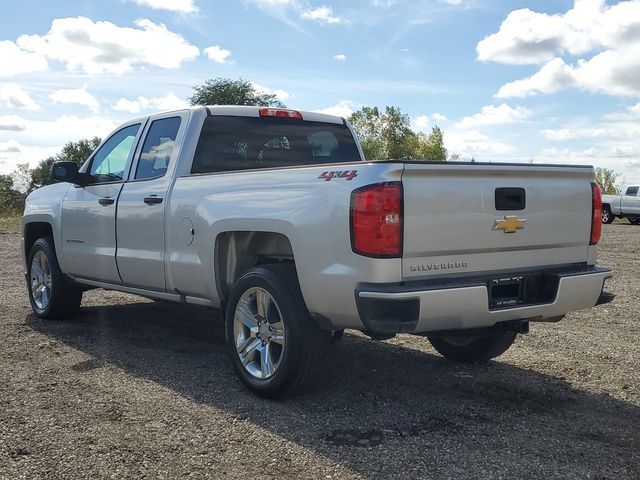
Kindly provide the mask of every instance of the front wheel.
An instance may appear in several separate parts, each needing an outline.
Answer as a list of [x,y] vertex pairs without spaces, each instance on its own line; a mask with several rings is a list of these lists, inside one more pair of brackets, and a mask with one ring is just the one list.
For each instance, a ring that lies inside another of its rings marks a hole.
[[294,266],[279,264],[253,268],[244,274],[233,286],[227,306],[225,319],[227,349],[236,373],[244,385],[252,392],[260,396],[271,398],[291,396],[296,392],[310,386],[320,372],[330,338],[330,332],[321,330],[309,314],[298,285]]
[[614,221],[615,217],[612,213],[609,207],[605,206],[602,209],[601,215],[601,219],[603,224],[610,224]]
[[501,334],[481,337],[428,337],[431,344],[441,355],[450,360],[467,363],[486,362],[501,355],[508,350],[515,340],[517,336],[517,332],[506,332]]
[[27,288],[31,305],[34,312],[38,317],[47,319],[62,318],[70,317],[76,312],[80,305],[82,297],[82,289],[68,282],[61,271],[57,260],[52,237],[45,237],[37,240],[31,249],[28,258]]

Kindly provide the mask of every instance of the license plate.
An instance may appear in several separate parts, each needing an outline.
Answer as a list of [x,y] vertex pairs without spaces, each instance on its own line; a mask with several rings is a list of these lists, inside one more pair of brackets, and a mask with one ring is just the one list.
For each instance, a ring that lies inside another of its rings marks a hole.
[[523,287],[523,276],[513,276],[511,277],[504,277],[490,280],[488,285],[489,295],[489,305],[491,309],[498,309],[514,307],[522,303]]

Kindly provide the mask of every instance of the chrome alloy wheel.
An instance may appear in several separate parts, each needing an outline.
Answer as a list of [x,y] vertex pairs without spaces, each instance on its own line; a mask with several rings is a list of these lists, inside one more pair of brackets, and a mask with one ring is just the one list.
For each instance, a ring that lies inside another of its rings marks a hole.
[[605,208],[601,210],[601,219],[602,223],[608,223],[611,214],[609,210]]
[[285,346],[285,328],[280,310],[273,296],[265,289],[258,287],[254,287],[246,290],[239,299],[234,313],[233,326],[236,351],[245,370],[254,377],[260,379],[266,379],[272,377],[276,372],[283,358]]
[[45,310],[49,304],[51,295],[52,279],[50,266],[47,258],[44,252],[39,251],[35,253],[32,259],[30,270],[31,291],[34,302],[38,309]]

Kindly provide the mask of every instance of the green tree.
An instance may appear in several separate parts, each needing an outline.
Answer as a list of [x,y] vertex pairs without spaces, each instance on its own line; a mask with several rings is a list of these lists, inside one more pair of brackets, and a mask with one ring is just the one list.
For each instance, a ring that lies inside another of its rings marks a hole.
[[277,97],[276,94],[272,94],[258,91],[251,81],[240,78],[236,80],[218,77],[206,81],[202,84],[193,87],[194,94],[188,99],[191,105],[240,105],[255,106],[286,107]]
[[447,152],[444,146],[444,135],[440,127],[434,127],[429,135],[420,132],[416,133],[411,129],[409,116],[402,113],[398,107],[386,106],[383,113],[378,107],[364,107],[352,114],[349,119],[360,140],[366,159],[426,160],[433,161],[447,161]]
[[428,135],[421,132],[417,133],[415,137],[415,145],[413,148],[413,159],[417,160],[434,161],[447,161],[447,150],[444,145],[444,132],[436,125]]
[[24,207],[24,195],[14,188],[14,183],[13,178],[9,175],[0,175],[0,215],[11,214],[15,214],[21,212]]
[[595,173],[595,182],[601,187],[603,194],[607,194],[610,195],[619,193],[619,187],[616,182],[620,174],[615,173],[612,169],[597,167]]
[[17,165],[16,170],[11,174],[14,184],[15,188],[20,191],[28,191],[31,181],[31,170],[28,163],[22,163]]
[[50,176],[50,171],[53,163],[59,161],[72,161],[76,163],[80,166],[86,161],[95,149],[102,142],[98,136],[93,138],[67,142],[59,153],[43,160],[31,171],[31,180],[27,191],[31,191],[42,186],[54,183]]

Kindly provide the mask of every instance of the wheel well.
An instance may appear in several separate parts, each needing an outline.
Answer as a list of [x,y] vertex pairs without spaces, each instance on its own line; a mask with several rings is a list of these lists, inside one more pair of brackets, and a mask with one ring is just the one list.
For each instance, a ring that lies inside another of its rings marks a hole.
[[606,208],[605,207],[609,209],[610,210],[611,210],[610,206],[611,205],[607,203],[603,203],[602,208]]
[[224,301],[228,296],[230,289],[243,272],[255,266],[260,265],[285,262],[293,262],[294,260],[291,244],[288,238],[282,234],[270,232],[257,232],[237,231],[235,232],[224,232],[218,236],[215,248],[216,272],[216,283],[220,299]]
[[51,225],[45,222],[36,222],[25,225],[24,230],[24,237],[25,257],[28,257],[30,251],[34,243],[40,238],[48,236],[53,237],[53,233]]

